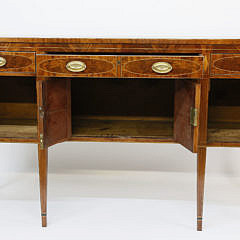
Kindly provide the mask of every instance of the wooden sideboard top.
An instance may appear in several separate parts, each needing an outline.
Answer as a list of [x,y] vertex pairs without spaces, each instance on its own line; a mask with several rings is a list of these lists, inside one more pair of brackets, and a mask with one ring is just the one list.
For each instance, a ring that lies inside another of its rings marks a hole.
[[218,44],[236,45],[240,44],[240,38],[238,39],[183,39],[174,38],[166,39],[155,39],[127,38],[0,38],[0,42],[5,43],[44,43],[53,43],[80,44],[89,43],[94,44],[94,43],[98,44],[105,43],[105,44],[109,43],[110,44],[143,44],[201,44],[205,45]]

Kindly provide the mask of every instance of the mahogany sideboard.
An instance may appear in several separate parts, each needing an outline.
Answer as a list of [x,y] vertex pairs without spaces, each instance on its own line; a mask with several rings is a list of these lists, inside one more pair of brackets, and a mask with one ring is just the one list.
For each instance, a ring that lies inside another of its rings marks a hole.
[[63,141],[96,141],[168,143],[179,143],[193,153],[197,153],[197,230],[202,230],[203,205],[206,152],[207,147],[240,147],[240,39],[75,39],[33,38],[0,38],[0,142],[34,143],[38,145],[42,226],[47,227],[47,181],[48,147]]

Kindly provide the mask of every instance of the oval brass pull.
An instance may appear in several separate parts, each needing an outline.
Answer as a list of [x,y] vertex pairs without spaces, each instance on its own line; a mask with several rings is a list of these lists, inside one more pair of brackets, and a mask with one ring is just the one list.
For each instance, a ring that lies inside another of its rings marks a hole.
[[1,57],[0,58],[0,67],[4,66],[6,63],[7,62],[5,58]]
[[168,73],[171,71],[172,71],[172,65],[166,62],[157,62],[152,65],[152,70],[157,73],[163,74]]
[[70,61],[72,62],[68,62],[66,66],[67,70],[71,71],[72,72],[81,72],[85,70],[86,68],[86,64],[84,62],[78,61]]

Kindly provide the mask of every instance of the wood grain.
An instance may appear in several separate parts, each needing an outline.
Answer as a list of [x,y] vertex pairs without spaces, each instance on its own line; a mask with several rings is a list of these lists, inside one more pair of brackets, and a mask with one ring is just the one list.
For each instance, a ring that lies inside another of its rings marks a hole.
[[0,119],[0,138],[7,138],[30,139],[37,139],[37,124],[36,120],[25,120],[17,119],[19,120],[13,119],[3,119],[5,120]]
[[212,54],[211,59],[211,75],[212,77],[221,78],[227,78],[225,77],[234,78],[240,78],[240,54]]
[[[121,57],[121,76],[129,78],[168,78],[202,78],[202,66],[203,58],[199,56],[197,57],[185,57],[181,56],[177,57],[149,56],[128,56],[124,57]],[[169,73],[163,74],[156,73],[152,69],[152,65],[157,62],[166,62],[172,65],[172,69]]]
[[0,67],[0,77],[1,75],[14,76],[23,75],[27,76],[31,76],[35,74],[35,53],[29,52],[0,52],[0,57],[4,57],[2,58],[6,59],[6,63],[4,66]]
[[43,130],[44,138],[44,143],[46,147],[48,147],[62,141],[64,141],[70,138],[71,134],[71,97],[70,99],[71,93],[70,94],[71,89],[70,84],[71,83],[68,79],[60,78],[53,81],[48,80],[43,82],[43,86],[42,90],[43,98],[41,106],[44,112],[43,120],[43,124],[44,132]]
[[37,119],[37,105],[34,103],[0,103],[0,113],[1,119]]
[[173,138],[173,121],[165,121],[161,119],[154,118],[150,120],[147,118],[140,117],[140,118],[135,117],[134,119],[125,117],[125,118],[122,117],[118,118],[115,116],[111,118],[108,116],[105,120],[104,116],[99,119],[98,115],[97,117],[92,116],[87,118],[85,117],[83,118],[79,117],[73,120],[73,137],[115,137],[113,138],[120,137],[130,137],[135,138],[139,137],[141,138],[145,137],[146,138],[158,138],[162,139],[167,138]]
[[[199,121],[200,99],[200,94],[201,90],[200,88],[201,84],[186,80],[176,80],[175,91],[174,126],[174,135],[175,141],[179,143],[188,149],[193,152],[197,152],[198,145],[199,129]],[[190,121],[191,108],[196,108],[198,113],[198,122],[197,126],[192,126]]]
[[[67,55],[37,55],[37,76],[62,77],[117,77],[117,60],[116,56],[81,56],[73,55],[75,56]],[[76,73],[69,71],[66,67],[67,63],[73,61],[80,61],[86,63],[86,68],[84,71]]]

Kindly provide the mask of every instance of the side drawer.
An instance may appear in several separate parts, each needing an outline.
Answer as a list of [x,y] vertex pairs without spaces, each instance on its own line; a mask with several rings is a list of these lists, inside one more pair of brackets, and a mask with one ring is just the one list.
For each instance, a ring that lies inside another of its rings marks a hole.
[[203,58],[202,56],[121,56],[121,76],[125,78],[201,78],[202,74],[202,70]]
[[3,75],[10,75],[14,76],[23,75],[31,75],[29,76],[35,75],[35,53],[33,52],[9,52],[1,51],[0,54],[0,76]]
[[72,55],[50,55],[42,54],[44,55],[39,54],[37,57],[37,76],[54,77],[104,77],[108,78],[117,77],[117,56],[98,56],[90,55],[92,56]]
[[217,78],[225,78],[227,77],[240,78],[240,54],[212,54],[211,57],[211,76]]

